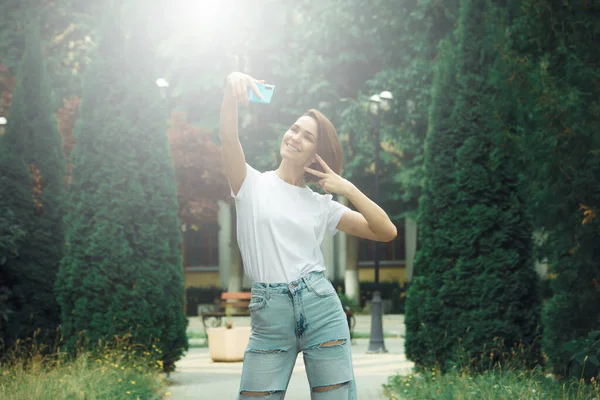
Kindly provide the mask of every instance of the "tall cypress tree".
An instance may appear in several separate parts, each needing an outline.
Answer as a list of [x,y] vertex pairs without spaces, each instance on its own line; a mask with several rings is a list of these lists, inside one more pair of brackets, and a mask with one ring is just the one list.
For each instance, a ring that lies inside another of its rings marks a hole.
[[69,193],[69,211],[66,217],[66,253],[61,266],[57,288],[62,311],[63,329],[69,345],[73,345],[81,331],[93,343],[102,339],[131,333],[133,342],[147,346],[155,344],[160,348],[165,370],[169,370],[187,347],[185,332],[186,324],[183,307],[183,271],[180,250],[180,237],[174,172],[167,140],[166,115],[155,83],[156,77],[151,70],[154,64],[147,37],[140,26],[128,24],[132,29],[128,40],[120,27],[124,25],[121,10],[112,9],[105,20],[96,57],[86,76],[80,120],[75,130],[76,144],[72,153],[74,168]]
[[459,255],[453,246],[452,239],[447,234],[455,228],[451,216],[445,216],[456,202],[451,195],[456,192],[454,173],[456,150],[464,140],[462,133],[455,130],[455,119],[452,113],[457,91],[454,53],[457,49],[453,35],[442,41],[440,48],[440,57],[434,76],[428,130],[425,142],[425,179],[419,205],[419,230],[421,249],[417,254],[415,261],[415,274],[407,294],[406,307],[406,338],[405,347],[407,356],[419,367],[426,367],[452,358],[455,345],[445,340],[445,333],[451,323],[451,317],[446,312],[440,290],[452,271],[452,258],[456,259]]
[[62,150],[62,142],[53,113],[53,101],[37,24],[33,22],[27,29],[27,42],[9,115],[6,131],[0,142],[0,210],[3,220],[0,236],[11,238],[5,246],[0,247],[0,282],[12,292],[6,305],[10,312],[8,322],[1,325],[5,344],[10,344],[17,338],[31,337],[39,328],[39,338],[42,342],[53,339],[59,320],[59,311],[53,290],[54,283],[63,248],[62,209],[64,190],[65,159]]
[[537,276],[532,264],[531,223],[526,213],[517,154],[510,139],[511,132],[503,122],[503,118],[514,118],[510,95],[505,87],[503,65],[496,43],[504,37],[498,26],[503,11],[488,0],[463,0],[461,6],[454,56],[447,52],[437,77],[426,152],[426,188],[420,204],[420,213],[422,249],[415,263],[416,279],[408,293],[406,352],[420,366],[440,365],[444,369],[459,362],[480,370],[501,361],[520,345],[530,346],[525,359],[532,363],[539,362],[539,352],[536,348],[539,319],[539,299],[537,293]]
[[517,54],[517,63],[527,67],[523,76],[523,90],[520,97],[527,99],[535,127],[522,136],[529,155],[532,201],[536,225],[545,238],[539,254],[548,261],[552,296],[545,306],[543,314],[544,333],[543,348],[552,369],[559,375],[590,378],[600,374],[600,239],[600,191],[600,153],[600,78],[597,73],[600,62],[600,4],[596,2],[575,3],[556,1],[539,2],[523,1],[521,15],[514,27],[514,48]]

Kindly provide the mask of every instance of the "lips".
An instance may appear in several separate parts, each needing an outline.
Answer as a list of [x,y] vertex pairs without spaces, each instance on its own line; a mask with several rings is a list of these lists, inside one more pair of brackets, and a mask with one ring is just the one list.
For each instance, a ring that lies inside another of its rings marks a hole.
[[300,150],[293,146],[288,143],[286,143],[286,147],[292,151],[296,152],[300,152]]

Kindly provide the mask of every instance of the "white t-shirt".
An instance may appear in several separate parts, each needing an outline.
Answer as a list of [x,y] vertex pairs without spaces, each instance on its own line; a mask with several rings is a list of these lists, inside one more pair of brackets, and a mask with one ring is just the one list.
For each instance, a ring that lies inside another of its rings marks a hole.
[[322,195],[313,191],[308,187],[300,187],[287,183],[273,171],[261,173],[247,164],[247,174],[237,195],[231,194],[235,199],[237,215],[237,238],[246,273],[252,281],[270,283],[287,283],[298,279],[313,271],[325,271],[324,259],[320,247],[326,231],[333,236],[337,231],[336,227],[347,207],[333,200],[331,195]]

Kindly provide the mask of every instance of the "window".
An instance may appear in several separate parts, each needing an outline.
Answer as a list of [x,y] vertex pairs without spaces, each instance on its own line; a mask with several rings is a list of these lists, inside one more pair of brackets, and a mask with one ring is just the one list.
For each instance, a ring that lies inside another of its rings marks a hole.
[[217,222],[211,222],[202,225],[201,227],[191,224],[186,224],[184,228],[183,237],[183,250],[184,264],[186,268],[191,267],[195,268],[199,267],[203,268],[218,267],[219,263],[219,228]]
[[[404,261],[406,257],[405,252],[405,239],[404,220],[394,222],[397,228],[397,236],[393,241],[386,243],[377,243],[380,264],[392,263],[395,264],[400,261]],[[359,265],[372,265],[374,261],[375,247],[375,242],[370,240],[360,239],[359,242],[359,252],[358,257]]]

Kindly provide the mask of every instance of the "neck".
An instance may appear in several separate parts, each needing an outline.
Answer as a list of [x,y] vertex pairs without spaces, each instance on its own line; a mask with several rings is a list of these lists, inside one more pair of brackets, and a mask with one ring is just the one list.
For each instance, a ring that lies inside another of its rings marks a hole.
[[303,167],[292,164],[283,159],[281,163],[276,172],[281,179],[290,184],[301,187],[305,186],[304,176],[305,172]]

